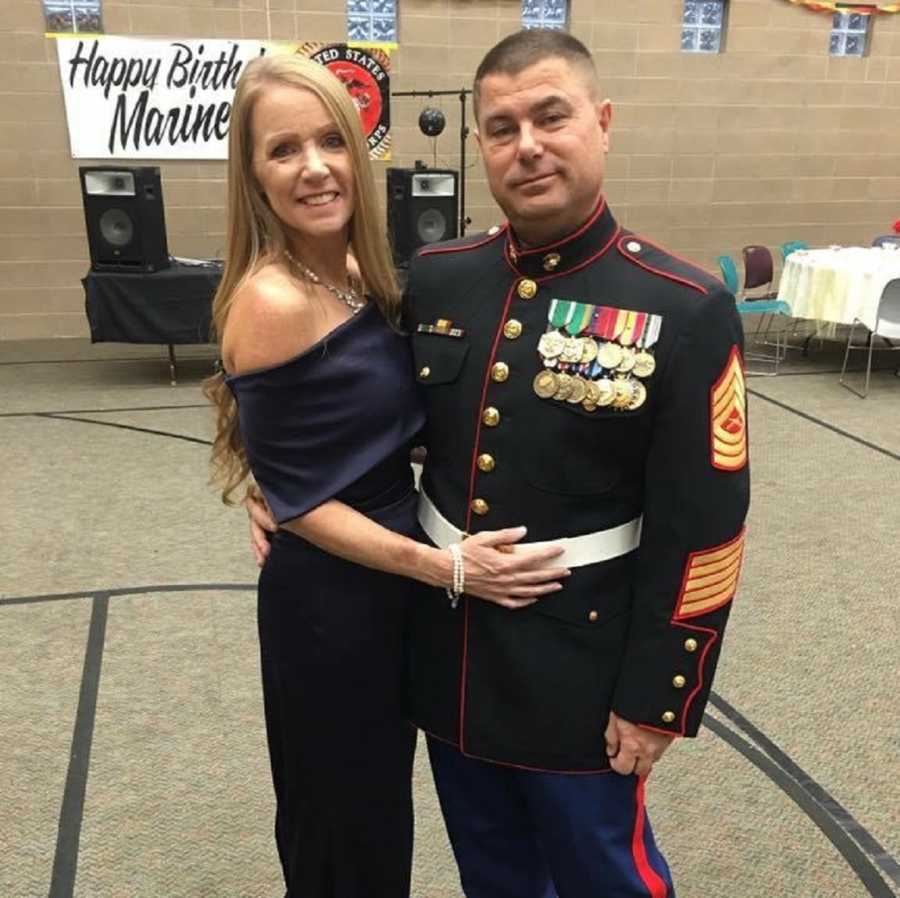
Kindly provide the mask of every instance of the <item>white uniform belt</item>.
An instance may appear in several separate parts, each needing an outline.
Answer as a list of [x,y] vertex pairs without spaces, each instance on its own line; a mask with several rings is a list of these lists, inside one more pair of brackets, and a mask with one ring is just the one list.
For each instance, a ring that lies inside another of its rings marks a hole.
[[[640,539],[642,516],[612,528],[572,537],[565,537],[554,540],[515,544],[514,549],[533,550],[557,545],[565,550],[563,554],[552,561],[553,566],[578,567],[610,560],[625,554],[637,548]],[[452,543],[461,541],[466,534],[447,520],[420,487],[418,510],[418,520],[425,532],[438,548],[445,548]]]

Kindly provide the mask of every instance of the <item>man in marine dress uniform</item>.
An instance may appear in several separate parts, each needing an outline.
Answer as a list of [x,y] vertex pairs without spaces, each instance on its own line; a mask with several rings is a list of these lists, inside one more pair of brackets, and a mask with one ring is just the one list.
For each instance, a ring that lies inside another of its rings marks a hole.
[[673,738],[698,733],[741,563],[749,487],[741,326],[732,296],[712,277],[617,224],[601,189],[612,109],[601,96],[590,54],[575,38],[554,31],[522,31],[503,40],[486,55],[474,79],[477,135],[492,192],[509,223],[479,235],[422,249],[411,265],[407,299],[417,373],[428,403],[420,523],[435,543],[444,546],[479,531],[527,524],[526,542],[553,542],[566,547],[560,563],[572,569],[564,589],[519,612],[462,597],[455,607],[438,588],[413,608],[409,683],[412,720],[425,731],[441,804],[468,898],[603,898],[674,895],[667,866],[653,841],[643,804],[644,778]]
[[509,221],[483,234],[422,249],[410,266],[407,319],[428,413],[419,521],[435,545],[447,546],[477,532],[527,524],[526,544],[551,543],[565,547],[559,562],[571,570],[564,589],[518,611],[424,587],[410,624],[410,717],[426,734],[435,782],[467,898],[670,898],[675,895],[667,865],[655,845],[644,806],[645,779],[674,737],[696,735],[708,696],[741,563],[749,489],[742,333],[733,298],[717,280],[617,224],[601,191],[613,108],[602,98],[590,54],[579,41],[562,32],[534,30],[510,35],[487,53],[474,79],[477,134],[492,193]]

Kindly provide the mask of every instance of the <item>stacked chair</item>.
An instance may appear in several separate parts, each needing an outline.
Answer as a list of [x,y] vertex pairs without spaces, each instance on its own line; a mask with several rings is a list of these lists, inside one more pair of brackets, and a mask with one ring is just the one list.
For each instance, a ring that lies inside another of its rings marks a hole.
[[[740,289],[737,267],[733,259],[728,255],[718,256],[718,262],[723,280],[730,291],[735,295],[737,311],[743,319],[751,315],[759,316],[757,327],[751,338],[755,347],[769,345],[775,347],[772,353],[754,350],[745,352],[745,362],[760,363],[763,367],[747,367],[747,374],[754,376],[775,376],[787,350],[787,329],[783,327],[776,331],[774,344],[767,340],[769,329],[776,316],[790,317],[790,308],[786,302],[776,300],[777,293],[771,290],[774,277],[774,269],[772,255],[766,246],[750,245],[743,248],[744,280]],[[764,287],[762,294],[748,295],[748,291],[757,290]]]

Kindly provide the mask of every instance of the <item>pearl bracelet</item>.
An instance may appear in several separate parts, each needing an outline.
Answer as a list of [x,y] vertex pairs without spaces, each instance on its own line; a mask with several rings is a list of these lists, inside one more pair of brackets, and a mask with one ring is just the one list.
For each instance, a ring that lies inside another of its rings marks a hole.
[[464,561],[462,556],[461,545],[458,543],[452,543],[447,547],[450,552],[453,562],[453,573],[452,586],[446,588],[446,592],[451,604],[451,608],[456,608],[464,591],[465,581]]

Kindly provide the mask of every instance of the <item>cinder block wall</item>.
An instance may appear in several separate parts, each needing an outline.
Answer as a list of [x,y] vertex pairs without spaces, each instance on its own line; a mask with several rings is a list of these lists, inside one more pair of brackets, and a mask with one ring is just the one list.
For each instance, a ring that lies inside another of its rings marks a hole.
[[[615,105],[607,194],[620,220],[713,271],[720,252],[738,253],[741,245],[801,239],[814,244],[867,243],[900,216],[900,14],[877,17],[868,58],[838,60],[827,55],[830,17],[778,0],[731,0],[726,49],[721,55],[682,54],[679,47],[682,0],[570,0],[571,32],[591,47],[606,90]],[[87,335],[80,282],[89,263],[75,160],[71,160],[54,41],[46,38],[40,0],[5,0],[0,36],[0,339]],[[102,5],[106,34],[338,41],[346,36],[344,2],[330,0],[122,0]],[[466,85],[487,47],[519,27],[520,0],[400,0],[399,47],[394,54],[394,90],[457,89]],[[161,164],[171,253],[196,257],[220,255],[224,241],[224,163],[171,162]],[[423,102],[397,98],[392,106],[395,166],[434,160],[435,145],[415,125]],[[467,176],[472,229],[482,229],[501,219],[490,197],[474,141],[470,137]],[[449,126],[436,145],[438,165],[458,166],[458,99],[440,100]],[[378,163],[379,184],[386,165]]]

